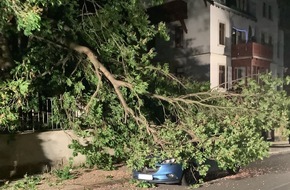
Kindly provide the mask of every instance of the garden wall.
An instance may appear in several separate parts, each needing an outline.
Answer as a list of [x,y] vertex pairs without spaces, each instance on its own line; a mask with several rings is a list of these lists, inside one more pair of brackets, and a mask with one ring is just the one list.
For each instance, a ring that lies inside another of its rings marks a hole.
[[[24,174],[31,174],[40,173],[44,172],[49,171],[53,168],[67,163],[70,157],[72,157],[72,150],[68,148],[68,146],[72,140],[76,138],[72,131],[50,131],[48,132],[31,133],[23,134],[16,134],[0,135],[0,179],[15,177],[23,177]],[[74,158],[74,164],[79,165],[85,162],[85,156],[80,155]]]

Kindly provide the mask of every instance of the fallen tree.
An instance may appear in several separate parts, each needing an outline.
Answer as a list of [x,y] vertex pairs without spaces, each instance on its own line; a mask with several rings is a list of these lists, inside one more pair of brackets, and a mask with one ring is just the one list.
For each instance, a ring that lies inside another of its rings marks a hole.
[[[18,109],[37,109],[37,94],[54,97],[53,103],[53,122],[62,125],[64,129],[73,129],[80,136],[90,139],[85,146],[75,140],[71,146],[76,153],[81,153],[87,155],[87,164],[109,169],[117,162],[124,161],[132,168],[139,168],[143,166],[149,154],[157,154],[164,158],[173,157],[184,164],[194,156],[197,161],[202,163],[209,158],[217,160],[221,168],[233,168],[237,165],[242,166],[267,155],[269,144],[263,140],[261,133],[277,127],[286,127],[288,120],[288,99],[285,92],[276,88],[283,86],[285,81],[274,79],[268,74],[260,78],[264,82],[260,85],[253,80],[247,80],[247,86],[243,85],[239,93],[227,92],[209,91],[207,85],[188,80],[180,80],[171,74],[166,64],[153,62],[155,54],[154,48],[148,48],[148,43],[157,35],[168,38],[164,24],[151,25],[142,3],[136,0],[88,1],[74,1],[58,0],[49,1],[36,0],[16,1],[5,0],[0,2],[1,15],[0,19],[0,33],[7,39],[19,39],[11,42],[11,58],[16,61],[10,77],[0,82],[0,106],[0,125],[3,130],[16,130],[19,125]],[[114,149],[114,154],[108,154],[107,148]],[[201,174],[205,173],[206,167],[200,169]],[[75,112],[80,112],[76,118]]]

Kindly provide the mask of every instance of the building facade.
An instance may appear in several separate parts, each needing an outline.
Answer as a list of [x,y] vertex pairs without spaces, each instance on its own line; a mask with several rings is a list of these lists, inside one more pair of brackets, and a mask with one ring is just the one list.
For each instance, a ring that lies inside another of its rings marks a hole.
[[211,88],[229,89],[233,83],[246,77],[251,77],[255,78],[259,74],[265,72],[271,72],[273,76],[283,77],[284,69],[283,51],[284,41],[283,32],[279,28],[279,8],[276,0],[215,0],[210,2],[201,0],[174,0],[148,10],[149,14],[153,22],[162,21],[166,21],[171,40],[167,42],[161,39],[156,39],[155,46],[158,53],[157,61],[165,61],[169,63],[171,71],[177,75],[181,75],[189,77],[195,80],[210,81]]

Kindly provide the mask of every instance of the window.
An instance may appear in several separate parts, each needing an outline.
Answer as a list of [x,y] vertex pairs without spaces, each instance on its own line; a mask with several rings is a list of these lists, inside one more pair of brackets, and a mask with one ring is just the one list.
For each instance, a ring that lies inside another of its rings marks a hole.
[[248,4],[247,0],[240,0],[240,9],[243,11],[248,11],[248,7],[247,9]]
[[246,1],[244,0],[242,0],[242,10],[245,11],[246,11]]
[[268,73],[268,68],[264,67],[260,67],[254,66],[253,69],[253,75],[255,80],[260,84],[261,84],[260,75],[261,74]]
[[271,5],[267,5],[264,1],[263,6],[263,16],[264,18],[268,18],[268,19],[272,20],[272,15],[273,17],[272,12],[272,6]]
[[272,19],[272,8],[269,4],[268,9],[268,17],[271,21]]
[[238,43],[242,43],[243,41],[243,33],[240,31],[238,31],[237,34]]
[[242,0],[236,0],[236,6],[238,9],[242,9]]
[[236,41],[237,36],[237,32],[236,29],[233,28],[232,31],[232,45],[238,44],[237,43],[237,39]]
[[254,34],[254,32],[251,26],[249,24],[248,33],[248,41],[253,42],[254,40],[253,32]]
[[257,15],[256,16],[257,13],[256,9],[257,7],[257,3],[255,2],[251,2],[251,5],[249,6],[248,7],[250,14],[252,14],[255,18]]
[[225,70],[225,66],[219,66],[219,87],[224,88],[225,88],[225,82],[226,84],[225,77],[226,75]]
[[272,36],[269,36],[268,43],[271,47],[272,45]]
[[261,43],[264,44],[266,43],[265,38],[265,33],[263,31],[261,34]]
[[175,47],[178,48],[182,48],[183,46],[183,42],[184,38],[183,33],[183,28],[180,26],[176,27],[175,28]]
[[267,18],[266,17],[266,3],[264,1],[263,6],[263,17]]
[[219,23],[219,44],[221,45],[225,45],[225,24],[221,23]]
[[244,67],[235,67],[234,70],[234,78],[235,82],[240,81],[244,78],[246,77],[246,68]]
[[226,0],[225,2],[226,6],[233,8],[238,9],[242,11],[248,11],[248,0]]

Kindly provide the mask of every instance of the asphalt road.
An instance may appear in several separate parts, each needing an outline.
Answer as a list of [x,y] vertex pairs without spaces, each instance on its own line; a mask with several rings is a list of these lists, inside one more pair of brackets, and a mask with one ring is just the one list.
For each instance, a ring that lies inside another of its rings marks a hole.
[[[220,174],[223,176],[206,182],[203,186],[196,189],[197,190],[290,190],[290,153],[284,154],[274,155],[261,161],[256,162],[251,164],[247,167],[242,169],[240,173],[236,175],[232,176],[225,176],[225,174]],[[159,185],[156,189],[165,190],[188,190],[188,187],[179,186],[175,185]]]

